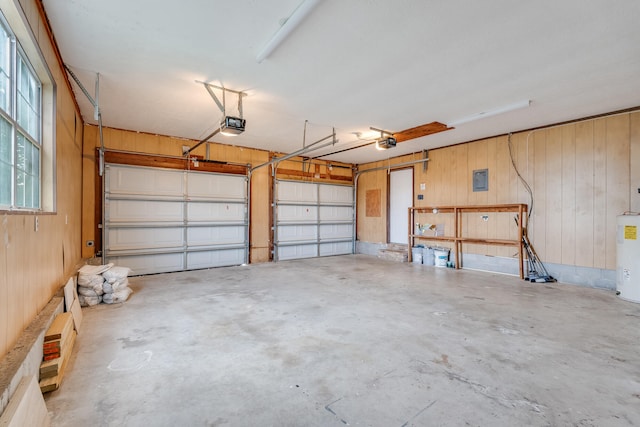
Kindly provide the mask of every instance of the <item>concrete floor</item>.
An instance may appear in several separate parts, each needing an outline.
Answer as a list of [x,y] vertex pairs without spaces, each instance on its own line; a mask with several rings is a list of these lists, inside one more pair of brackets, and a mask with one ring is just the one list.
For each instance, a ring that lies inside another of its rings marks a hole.
[[84,308],[84,324],[61,388],[47,395],[46,402],[55,426],[585,426],[640,426],[640,305],[620,300],[612,292],[561,284],[533,284],[508,276],[387,262],[365,255],[354,255],[131,278],[135,292],[125,304]]

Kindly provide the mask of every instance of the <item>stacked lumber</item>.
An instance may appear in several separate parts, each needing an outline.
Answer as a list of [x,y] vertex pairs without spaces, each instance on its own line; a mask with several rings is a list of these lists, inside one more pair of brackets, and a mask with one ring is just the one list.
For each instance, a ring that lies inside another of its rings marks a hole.
[[71,311],[57,315],[45,335],[43,347],[43,361],[40,367],[40,388],[43,393],[58,389],[63,378],[65,369],[71,354],[77,333],[74,327],[74,317]]

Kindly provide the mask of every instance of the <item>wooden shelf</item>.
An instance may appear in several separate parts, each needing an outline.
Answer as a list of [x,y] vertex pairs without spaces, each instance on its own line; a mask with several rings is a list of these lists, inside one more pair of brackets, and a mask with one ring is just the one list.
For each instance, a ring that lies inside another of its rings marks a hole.
[[[444,206],[422,207],[408,207],[409,222],[408,239],[409,243],[408,248],[408,261],[411,262],[412,258],[411,248],[414,246],[416,239],[454,242],[455,260],[455,268],[460,269],[462,266],[461,260],[462,244],[474,244],[508,246],[513,246],[518,247],[520,279],[524,279],[524,261],[523,230],[526,226],[522,221],[526,219],[527,204],[501,204],[499,205]],[[518,223],[518,240],[487,238],[462,237],[462,214],[476,212],[510,212],[517,213],[519,218],[521,219]],[[413,234],[416,213],[454,214],[454,236],[434,236]]]
[[449,241],[453,242],[457,240],[458,238],[451,236],[439,236],[419,235],[410,235],[409,238],[428,240],[432,240]]
[[469,238],[459,238],[458,240],[463,243],[478,244],[500,245],[503,246],[517,246],[521,243],[515,240],[495,239],[491,239]]

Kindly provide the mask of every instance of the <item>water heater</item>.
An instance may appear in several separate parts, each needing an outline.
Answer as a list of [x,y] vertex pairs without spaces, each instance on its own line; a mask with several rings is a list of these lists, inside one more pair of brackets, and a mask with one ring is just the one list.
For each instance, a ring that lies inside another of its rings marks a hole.
[[618,230],[617,231],[617,262],[616,281],[618,294],[623,299],[634,302],[640,303],[640,215],[636,214],[625,214],[617,217]]

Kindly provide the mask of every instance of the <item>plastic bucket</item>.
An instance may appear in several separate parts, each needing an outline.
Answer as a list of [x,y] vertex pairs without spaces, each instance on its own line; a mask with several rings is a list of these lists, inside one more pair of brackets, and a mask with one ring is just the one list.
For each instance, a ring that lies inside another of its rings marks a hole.
[[424,248],[417,247],[413,247],[412,250],[412,263],[418,264],[422,264],[423,260],[423,254],[422,249]]
[[436,267],[445,267],[447,266],[447,262],[449,258],[449,250],[447,249],[439,248],[435,248],[434,250],[435,264]]
[[423,264],[426,265],[433,266],[435,262],[434,248],[425,247],[427,248],[423,248]]

